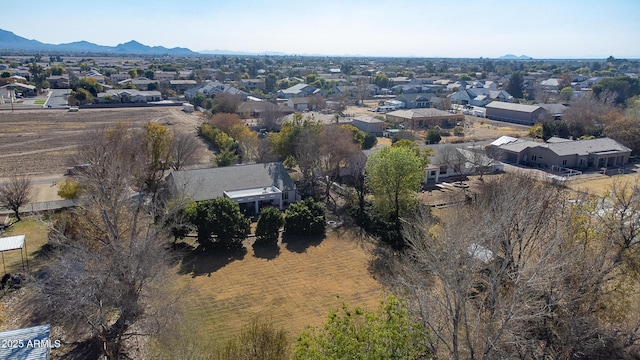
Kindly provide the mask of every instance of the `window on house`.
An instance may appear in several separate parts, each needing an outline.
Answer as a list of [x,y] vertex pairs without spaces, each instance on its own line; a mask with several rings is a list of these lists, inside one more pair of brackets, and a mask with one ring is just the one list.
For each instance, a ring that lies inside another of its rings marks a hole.
[[567,164],[567,160],[563,160],[562,163],[563,166],[566,166]]
[[536,155],[532,155],[531,157],[531,161],[536,161],[537,160],[537,156]]
[[284,191],[282,196],[283,200],[288,200],[288,193],[289,195],[288,191]]

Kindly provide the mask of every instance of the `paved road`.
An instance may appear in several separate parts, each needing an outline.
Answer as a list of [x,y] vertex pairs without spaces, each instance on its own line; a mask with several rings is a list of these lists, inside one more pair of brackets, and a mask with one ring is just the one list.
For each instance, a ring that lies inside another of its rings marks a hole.
[[63,108],[67,106],[67,102],[65,98],[65,96],[69,94],[71,90],[69,89],[52,89],[51,91],[52,93],[46,104],[47,107],[51,106],[53,108]]

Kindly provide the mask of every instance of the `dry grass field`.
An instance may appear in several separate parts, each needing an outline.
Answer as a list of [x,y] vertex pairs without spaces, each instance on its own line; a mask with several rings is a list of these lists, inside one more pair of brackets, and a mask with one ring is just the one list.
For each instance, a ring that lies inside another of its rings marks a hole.
[[82,109],[78,112],[46,109],[36,110],[23,110],[12,112],[4,111],[0,112],[0,178],[13,174],[36,175],[62,174],[68,165],[68,159],[91,131],[103,127],[107,127],[119,122],[129,123],[134,127],[139,127],[149,121],[166,125],[171,129],[177,128],[195,132],[195,128],[202,120],[195,114],[184,114],[179,107],[159,107],[153,108]]
[[276,328],[284,328],[292,339],[308,325],[319,326],[324,322],[329,311],[344,302],[352,307],[358,306],[374,310],[384,298],[384,289],[371,275],[368,270],[370,255],[362,242],[349,232],[329,230],[324,240],[292,239],[285,243],[280,243],[277,251],[254,251],[249,240],[246,244],[246,253],[241,252],[232,256],[220,256],[189,253],[178,266],[178,283],[187,287],[180,302],[187,305],[186,314],[187,319],[198,324],[196,336],[221,341],[238,334],[242,327],[255,318],[272,322]]

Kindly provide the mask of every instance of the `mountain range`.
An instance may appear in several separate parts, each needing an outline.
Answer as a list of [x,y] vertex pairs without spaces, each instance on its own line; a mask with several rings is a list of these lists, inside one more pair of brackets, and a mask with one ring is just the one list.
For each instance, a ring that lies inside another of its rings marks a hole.
[[63,44],[50,44],[25,38],[17,35],[12,32],[0,29],[0,49],[15,50],[44,51],[53,51],[83,53],[131,54],[158,55],[196,55],[197,53],[185,48],[178,47],[174,48],[166,48],[162,46],[148,46],[133,40],[116,46],[104,46],[85,41],[80,41]]
[[532,58],[528,56],[524,55],[518,56],[512,54],[508,54],[497,58],[500,60],[532,60]]

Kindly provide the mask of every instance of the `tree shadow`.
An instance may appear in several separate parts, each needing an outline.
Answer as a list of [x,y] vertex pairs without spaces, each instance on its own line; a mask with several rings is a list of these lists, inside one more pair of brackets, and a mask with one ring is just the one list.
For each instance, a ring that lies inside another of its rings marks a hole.
[[92,338],[76,342],[69,344],[64,344],[65,348],[66,347],[71,349],[64,354],[57,357],[62,360],[75,360],[92,359],[96,359],[100,358],[101,353],[101,349],[99,341],[93,338]]
[[312,246],[317,247],[324,239],[326,235],[302,236],[296,235],[292,235],[284,233],[282,236],[282,243],[286,245],[287,250],[298,253],[302,253],[306,252],[308,248]]
[[257,241],[252,244],[252,246],[255,257],[270,260],[274,259],[279,255],[281,251],[280,247],[277,243],[275,244],[262,244]]
[[178,273],[182,275],[186,274],[190,274],[194,277],[205,275],[209,276],[214,272],[237,260],[242,260],[248,251],[244,246],[240,246],[232,248],[223,248],[211,246],[207,248],[199,246],[190,250],[185,250],[180,261],[180,268]]

